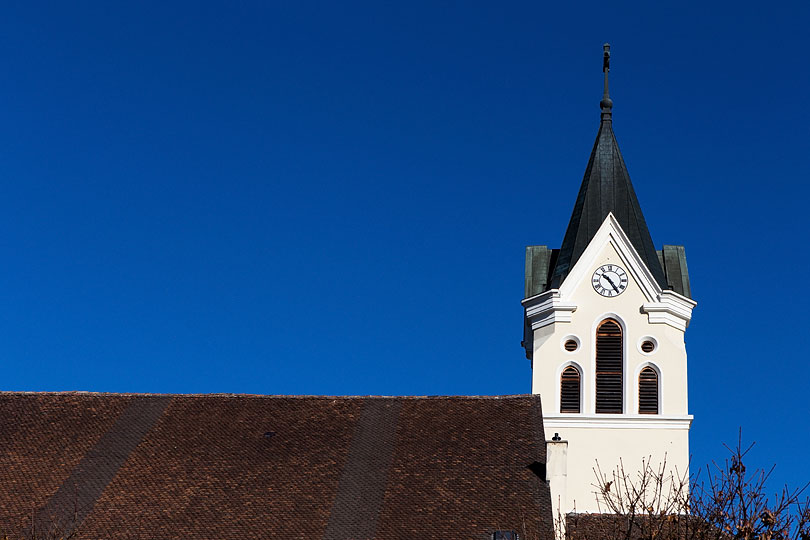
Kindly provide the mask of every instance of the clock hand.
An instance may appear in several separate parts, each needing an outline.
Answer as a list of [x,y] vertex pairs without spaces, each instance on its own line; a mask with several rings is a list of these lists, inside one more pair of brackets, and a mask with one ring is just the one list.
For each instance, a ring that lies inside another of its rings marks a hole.
[[603,274],[603,276],[610,284],[617,293],[619,292],[619,291],[615,283],[610,278],[610,277],[605,274]]

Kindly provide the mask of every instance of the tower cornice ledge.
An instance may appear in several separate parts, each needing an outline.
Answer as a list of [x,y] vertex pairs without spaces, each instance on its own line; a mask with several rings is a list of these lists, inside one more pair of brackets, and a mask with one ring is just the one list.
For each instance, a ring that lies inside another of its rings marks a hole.
[[626,414],[558,414],[550,413],[544,415],[544,426],[548,432],[552,429],[585,427],[602,428],[633,429],[683,429],[688,430],[693,419],[693,415],[646,415],[638,414],[634,415]]
[[572,313],[577,310],[577,305],[572,302],[562,300],[559,289],[553,289],[523,300],[522,303],[526,311],[526,316],[530,323],[533,331],[543,327],[559,322],[571,322],[572,318]]
[[698,304],[695,301],[673,291],[669,290],[663,290],[659,296],[658,302],[649,302],[642,305],[642,312],[647,314],[649,323],[654,324],[667,324],[684,332],[688,326],[691,319],[693,308]]

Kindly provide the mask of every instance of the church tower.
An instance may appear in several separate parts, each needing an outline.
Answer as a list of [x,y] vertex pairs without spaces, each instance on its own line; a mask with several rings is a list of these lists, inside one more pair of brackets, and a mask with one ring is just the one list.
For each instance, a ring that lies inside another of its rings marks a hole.
[[604,89],[599,130],[560,250],[530,245],[526,251],[525,326],[524,347],[532,365],[532,392],[541,394],[548,451],[548,475],[555,512],[600,512],[594,488],[596,463],[607,474],[622,463],[625,473],[635,476],[644,461],[654,466],[666,459],[668,470],[687,475],[689,456],[688,435],[692,418],[687,409],[687,360],[684,337],[694,307],[683,246],[666,245],[656,251],[613,131],[612,104],[608,90],[610,47],[604,45]]

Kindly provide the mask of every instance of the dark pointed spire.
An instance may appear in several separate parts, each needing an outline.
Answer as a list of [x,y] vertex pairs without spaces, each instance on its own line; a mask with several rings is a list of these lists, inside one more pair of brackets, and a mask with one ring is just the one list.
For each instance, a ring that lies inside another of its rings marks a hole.
[[608,80],[610,56],[610,45],[605,43],[603,56],[604,92],[601,102],[601,121],[597,136],[562,245],[553,271],[550,288],[558,288],[587,246],[609,213],[613,214],[660,286],[666,288],[667,282],[628,173],[612,129],[612,101],[609,96]]

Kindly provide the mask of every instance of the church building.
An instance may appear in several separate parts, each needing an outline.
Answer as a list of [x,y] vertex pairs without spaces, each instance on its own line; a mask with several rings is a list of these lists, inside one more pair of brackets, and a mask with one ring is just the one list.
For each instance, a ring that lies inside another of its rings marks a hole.
[[601,510],[594,492],[594,465],[611,472],[622,462],[627,473],[643,462],[666,462],[681,474],[688,473],[690,423],[684,334],[694,309],[683,246],[667,245],[656,251],[613,131],[612,104],[608,91],[609,47],[604,46],[604,92],[598,133],[561,247],[529,246],[526,253],[524,348],[532,366],[531,394],[511,396],[439,396],[431,397],[196,395],[0,392],[0,534],[10,539],[192,539],[409,540],[414,539],[553,540],[555,515],[597,515]]
[[688,412],[686,351],[683,337],[696,302],[692,300],[684,246],[666,245],[656,251],[613,130],[612,106],[608,84],[610,49],[606,43],[603,62],[604,82],[600,126],[560,250],[531,245],[526,251],[525,312],[525,353],[532,363],[532,392],[542,396],[548,451],[548,475],[555,512],[600,512],[594,488],[596,467],[609,475],[620,467],[633,478],[644,463],[656,469],[666,460],[667,469],[683,477],[688,474],[690,416]]

